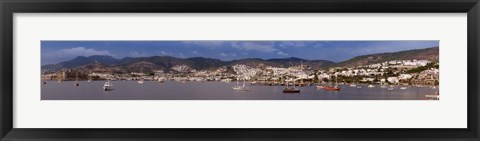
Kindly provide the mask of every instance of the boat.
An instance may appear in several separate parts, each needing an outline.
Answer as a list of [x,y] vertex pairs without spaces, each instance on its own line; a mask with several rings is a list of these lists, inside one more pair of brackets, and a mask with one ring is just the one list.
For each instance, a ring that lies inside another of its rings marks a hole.
[[231,87],[235,90],[244,91],[249,91],[249,88],[245,86],[245,78],[242,86],[237,86]]
[[46,81],[43,81],[43,84],[46,84]]
[[160,78],[157,80],[157,82],[162,83],[166,82],[164,81],[166,80],[162,78],[164,77]]
[[286,83],[286,87],[282,90],[284,94],[285,93],[300,93],[300,89],[295,88],[295,81],[293,81],[293,87],[289,88],[291,87],[288,87],[288,83]]
[[88,73],[88,78],[87,82],[92,82],[92,74],[91,76],[92,72],[91,70],[89,74]]
[[77,86],[79,86],[78,77],[78,70],[76,73],[76,80],[74,85]]
[[104,84],[103,89],[105,91],[113,90],[113,85],[112,82],[111,84],[109,80]]
[[371,85],[368,85],[369,88],[374,88],[376,86],[369,84]]
[[395,89],[393,87],[390,87],[386,89],[390,91],[393,90]]
[[355,84],[351,84],[348,86],[352,87],[356,87],[356,85]]
[[380,87],[382,88],[386,88],[389,87],[382,82]]
[[324,86],[323,89],[329,91],[339,91],[342,89],[338,87],[338,85],[337,81],[338,83],[337,79],[338,77],[336,73],[335,78],[336,78],[335,81],[335,86],[331,87],[333,86]]
[[328,91],[339,91],[342,89],[336,86],[332,87],[330,86],[326,86],[322,89],[324,89]]
[[140,83],[138,84],[143,84],[144,82],[143,68],[142,66],[141,68],[141,72],[142,76],[140,80],[136,82]]
[[400,87],[401,90],[403,90],[407,89],[407,87]]
[[322,89],[326,86],[321,85],[317,85],[316,88],[321,89]]

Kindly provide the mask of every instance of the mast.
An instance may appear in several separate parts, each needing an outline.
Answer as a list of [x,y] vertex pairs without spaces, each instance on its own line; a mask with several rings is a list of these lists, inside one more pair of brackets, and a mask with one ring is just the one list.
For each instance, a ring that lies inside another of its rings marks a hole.
[[245,79],[244,77],[243,86],[244,88],[245,86]]
[[339,74],[335,73],[335,78],[336,76],[335,83],[335,87],[338,87],[338,75]]

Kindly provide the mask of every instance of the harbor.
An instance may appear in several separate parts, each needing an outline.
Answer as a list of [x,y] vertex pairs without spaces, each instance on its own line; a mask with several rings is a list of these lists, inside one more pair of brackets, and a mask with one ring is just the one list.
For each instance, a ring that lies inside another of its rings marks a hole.
[[[296,86],[295,88],[301,91],[297,93],[284,93],[285,86],[278,85],[273,86],[259,85],[251,85],[252,82],[246,82],[245,85],[249,90],[235,90],[234,86],[243,86],[243,81],[238,83],[234,82],[208,81],[177,81],[167,80],[162,83],[157,81],[145,81],[141,84],[136,81],[82,81],[78,81],[79,86],[75,86],[76,81],[65,81],[61,82],[53,81],[44,81],[47,83],[42,85],[42,91],[41,100],[424,100],[431,95],[438,94],[439,88],[412,86],[399,86],[395,85],[385,88],[380,85],[371,85],[375,87],[368,87],[368,84],[358,84],[354,87],[347,84],[337,84],[341,91],[331,91],[320,88],[316,85],[306,86]],[[103,87],[106,82],[108,82],[112,85],[111,90],[105,91]],[[434,100],[438,100],[437,96]]]

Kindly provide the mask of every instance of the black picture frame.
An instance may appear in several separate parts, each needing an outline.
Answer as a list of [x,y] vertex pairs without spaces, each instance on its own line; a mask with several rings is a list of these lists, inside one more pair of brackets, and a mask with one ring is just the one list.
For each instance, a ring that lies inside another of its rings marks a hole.
[[[480,13],[479,6],[479,0],[86,0],[82,1],[74,0],[0,0],[1,18],[1,39],[0,88],[2,93],[0,99],[1,104],[0,113],[1,140],[131,140],[235,140],[375,140],[440,140],[479,141],[479,135],[478,90],[479,46],[479,17]],[[13,13],[156,13],[158,12],[173,13],[326,13],[452,13],[467,13],[468,23],[468,112],[468,128],[464,129],[344,129],[220,129],[86,129],[21,129],[13,128],[13,77]]]

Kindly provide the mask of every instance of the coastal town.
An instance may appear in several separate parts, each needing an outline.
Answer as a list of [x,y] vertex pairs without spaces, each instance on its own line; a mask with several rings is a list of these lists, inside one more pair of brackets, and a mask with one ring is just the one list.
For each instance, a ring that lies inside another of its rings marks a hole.
[[[439,52],[438,41],[425,41],[410,48],[411,42],[404,41],[400,42],[373,41],[359,42],[319,42],[311,41],[299,42],[298,48],[288,47],[286,42],[272,42],[236,41],[219,43],[217,48],[213,48],[211,42],[200,42],[207,47],[202,50],[191,50],[202,48],[176,41],[164,42],[149,42],[147,43],[164,46],[153,46],[142,50],[136,47],[118,49],[110,44],[96,44],[98,48],[67,47],[61,46],[50,48],[42,54],[41,79],[42,99],[127,99],[188,100],[192,99],[201,100],[328,100],[439,100]],[[320,44],[339,44],[340,48],[314,46]],[[247,46],[255,45],[255,50],[243,50],[238,48],[242,45]],[[141,44],[139,42],[110,42],[121,45]],[[68,55],[72,50],[85,51],[74,53],[79,55]],[[276,53],[267,53],[256,49],[267,49]],[[392,47],[392,44],[408,46],[404,48]],[[336,50],[341,48],[349,48],[348,52]],[[94,49],[101,49],[105,52],[94,52]],[[60,51],[68,54],[60,56]],[[75,44],[84,44],[81,42],[71,42]],[[304,47],[301,43],[309,44]],[[370,45],[378,46],[373,49]],[[352,50],[362,51],[358,53]],[[366,50],[357,50],[361,48]]]
[[42,80],[71,81],[77,81],[86,80],[90,81],[101,80],[128,80],[157,81],[161,82],[169,80],[182,82],[191,81],[220,81],[224,82],[239,81],[247,81],[254,85],[283,85],[288,82],[298,86],[304,86],[316,84],[325,84],[332,83],[336,80],[339,84],[367,84],[390,85],[419,85],[438,86],[439,82],[439,63],[426,60],[395,60],[361,66],[351,67],[333,67],[315,70],[308,66],[302,64],[284,68],[267,66],[263,67],[253,67],[243,64],[237,64],[230,66],[225,66],[214,69],[206,70],[195,70],[186,65],[177,65],[170,68],[175,71],[166,72],[163,70],[151,70],[151,72],[143,72],[143,70],[136,72],[128,72],[119,68],[94,68],[90,70],[80,69],[63,69],[56,71],[42,72]]

